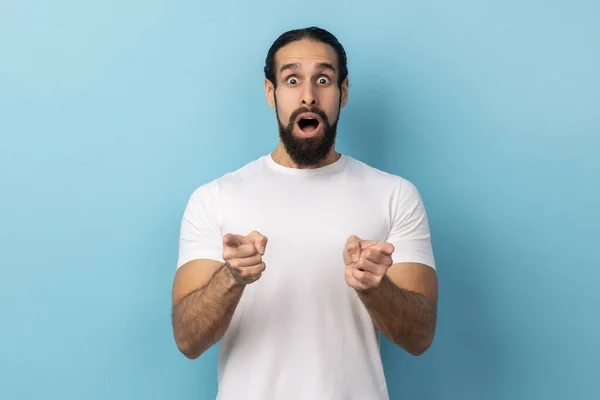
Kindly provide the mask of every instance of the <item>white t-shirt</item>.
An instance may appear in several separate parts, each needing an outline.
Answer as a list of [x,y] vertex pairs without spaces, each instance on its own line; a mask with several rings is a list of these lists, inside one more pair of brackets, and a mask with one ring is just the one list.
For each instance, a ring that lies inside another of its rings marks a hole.
[[435,268],[427,217],[419,192],[407,179],[375,169],[345,154],[331,165],[315,169],[293,169],[278,164],[268,154],[195,190],[186,207],[181,228],[178,267],[193,259],[210,259],[222,261],[222,238],[227,233],[246,235],[255,229],[269,239],[263,260],[267,267],[259,280],[246,287],[228,329],[221,341],[218,369],[218,400],[370,400],[389,399],[380,354],[380,337],[369,314],[354,290],[346,284],[343,249],[348,237],[353,234],[362,239],[391,242],[395,247],[393,262],[419,262]]

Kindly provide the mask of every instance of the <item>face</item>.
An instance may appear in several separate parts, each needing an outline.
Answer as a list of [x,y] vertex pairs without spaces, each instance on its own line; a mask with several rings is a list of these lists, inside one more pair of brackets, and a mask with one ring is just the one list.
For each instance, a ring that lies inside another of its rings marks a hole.
[[335,50],[327,44],[310,40],[294,41],[278,50],[275,58],[276,76],[277,83],[276,88],[269,80],[264,82],[269,105],[276,109],[280,138],[287,152],[295,163],[302,166],[316,165],[326,157],[334,144],[340,109],[345,106],[347,99],[348,80],[343,81],[341,89],[338,85],[339,68]]

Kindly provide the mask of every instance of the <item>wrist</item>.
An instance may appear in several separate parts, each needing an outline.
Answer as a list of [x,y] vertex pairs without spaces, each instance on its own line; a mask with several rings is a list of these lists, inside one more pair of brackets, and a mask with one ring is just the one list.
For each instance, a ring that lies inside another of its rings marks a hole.
[[377,296],[384,288],[387,282],[387,276],[383,276],[382,278],[376,286],[374,286],[364,289],[356,289],[359,295],[366,296]]
[[370,296],[377,295],[377,294],[380,290],[380,286],[374,286],[376,287],[372,287],[364,289],[355,289],[359,296]]
[[223,264],[222,268],[226,277],[227,282],[229,287],[234,288],[242,288],[246,286],[246,284],[237,280],[234,275],[230,265],[227,261]]

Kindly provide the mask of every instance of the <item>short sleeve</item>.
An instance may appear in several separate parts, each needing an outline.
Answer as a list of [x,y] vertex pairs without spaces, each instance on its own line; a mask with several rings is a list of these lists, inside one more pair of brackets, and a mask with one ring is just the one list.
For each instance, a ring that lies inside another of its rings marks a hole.
[[218,185],[215,180],[196,189],[190,198],[186,206],[181,223],[179,245],[179,250],[177,268],[179,268],[187,262],[197,259],[210,259],[223,262],[222,255],[223,248],[222,241],[222,236],[219,225],[219,216]]
[[391,200],[392,220],[392,226],[390,232],[386,241],[393,244],[396,247],[392,257],[393,263],[408,262],[415,262],[424,264],[436,269],[432,247],[428,219],[422,199],[416,187],[408,180],[402,179],[400,187],[394,193]]

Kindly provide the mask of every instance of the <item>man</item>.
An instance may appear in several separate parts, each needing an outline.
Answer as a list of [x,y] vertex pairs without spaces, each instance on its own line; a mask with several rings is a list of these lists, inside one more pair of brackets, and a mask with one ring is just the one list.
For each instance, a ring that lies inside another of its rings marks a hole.
[[379,351],[380,332],[413,355],[420,355],[431,345],[436,327],[437,281],[426,212],[417,189],[409,181],[371,167],[334,150],[338,117],[348,98],[347,58],[343,47],[332,34],[316,27],[286,32],[275,41],[266,56],[265,87],[268,104],[276,110],[280,140],[275,151],[196,189],[187,204],[181,227],[179,257],[173,289],[173,329],[177,346],[188,358],[195,359],[215,343],[221,342],[218,371],[218,399],[225,400],[356,400],[389,399]]

